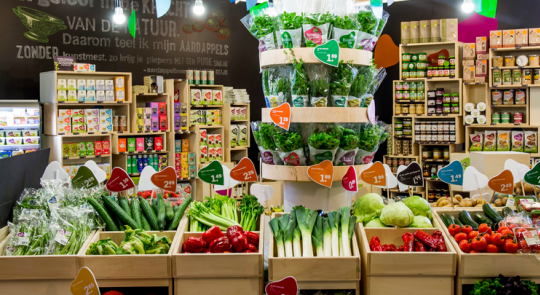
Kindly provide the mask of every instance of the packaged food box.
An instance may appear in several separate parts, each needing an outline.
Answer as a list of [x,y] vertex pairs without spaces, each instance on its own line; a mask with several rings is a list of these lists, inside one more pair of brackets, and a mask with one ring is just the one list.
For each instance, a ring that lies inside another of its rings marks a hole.
[[87,156],[94,156],[94,142],[86,142],[86,152]]
[[221,134],[216,134],[215,139],[215,146],[218,147],[222,147],[222,141]]
[[22,137],[23,135],[23,131],[19,130],[4,130],[6,138],[7,137]]
[[99,109],[99,114],[100,118],[103,117],[111,117],[112,115],[112,109]]
[[[128,138],[127,139],[127,152],[135,152],[136,150],[136,139],[132,137]],[[120,140],[120,138],[118,139]],[[125,139],[124,137],[123,139]],[[120,145],[120,141],[119,142]]]
[[213,93],[211,89],[203,89],[201,92],[201,104],[204,105],[211,105],[212,103],[213,97]]
[[216,147],[215,150],[215,160],[222,161],[223,161],[223,156],[222,149],[224,148],[220,147]]
[[103,156],[104,155],[109,155],[110,153],[110,141],[102,141]]
[[441,41],[444,42],[453,42],[458,41],[458,20],[457,18],[454,18],[450,19],[441,19]]
[[96,91],[103,91],[107,90],[105,88],[105,80],[96,80]]
[[238,144],[241,146],[247,146],[247,136],[248,130],[247,125],[243,124],[239,124],[241,125],[238,125],[239,130],[238,131]]
[[95,141],[94,144],[94,151],[96,156],[99,156],[103,154],[102,142],[100,141]]
[[71,117],[85,117],[85,109],[72,109],[71,112]]
[[137,138],[136,139],[136,150],[137,152],[141,152],[145,150],[145,144],[144,139],[143,137],[139,137]]
[[96,68],[95,64],[83,63],[74,63],[74,71],[79,72],[95,72],[96,70]]
[[115,97],[116,101],[125,101],[125,91],[122,89],[120,89],[115,91]]
[[183,139],[182,142],[182,152],[189,152],[190,144],[190,139]]
[[115,95],[114,91],[105,91],[105,101],[114,101],[115,99]]
[[220,90],[213,90],[212,93],[212,104],[215,105],[222,105],[223,103],[222,91]]
[[207,145],[210,146],[214,146],[215,142],[215,134],[208,134],[207,137]]
[[181,155],[181,163],[187,165],[188,165],[188,153],[186,152],[182,152]]
[[515,47],[515,30],[503,30],[503,47],[507,48],[511,48]]
[[65,158],[69,158],[70,156],[70,144],[68,143],[64,143],[63,146],[63,156],[61,157]]
[[160,115],[159,118],[159,130],[162,131],[166,131],[168,128],[167,120],[167,116],[165,115]]
[[490,48],[502,48],[503,46],[503,31],[501,30],[493,30],[495,31],[490,31]]
[[187,166],[182,166],[181,168],[182,170],[181,177],[184,178],[189,178],[189,167]]
[[540,28],[529,28],[529,45],[532,46],[539,46],[540,44]]
[[77,96],[77,91],[75,90],[68,90],[67,95],[67,101],[77,101],[78,97]]
[[200,89],[191,89],[191,104],[194,105],[201,105],[202,103],[202,93]]
[[57,82],[57,90],[68,90],[67,84],[67,80],[65,79],[58,79]]
[[86,90],[89,91],[96,91],[96,80],[86,80]]
[[205,129],[199,129],[199,145],[207,145],[207,130]]
[[191,166],[195,165],[196,161],[196,157],[195,153],[188,153],[188,165]]
[[72,129],[71,128],[71,124],[69,123],[63,122],[59,122],[57,125],[57,129],[58,133],[70,133]]
[[115,91],[120,90],[125,90],[125,78],[122,76],[116,76],[114,79]]
[[488,70],[489,66],[488,60],[482,59],[484,60],[478,60],[476,61],[475,72],[475,77],[487,77],[489,69]]
[[105,90],[108,91],[114,91],[114,80],[105,80]]
[[125,138],[118,138],[118,152],[123,153],[127,151],[127,139]]
[[103,132],[111,132],[113,131],[113,127],[112,123],[101,123],[100,126],[100,131]]
[[71,90],[76,91],[77,89],[77,80],[75,79],[68,79],[67,82],[67,90]]
[[489,39],[486,37],[476,37],[476,53],[479,54],[484,54],[488,53],[489,43]]
[[529,45],[528,38],[528,29],[516,29],[515,39],[515,43],[516,47],[524,47]]
[[86,124],[84,123],[75,123],[77,124],[72,124],[72,132],[75,133],[79,133],[86,132]]
[[23,133],[22,135],[26,137],[32,137],[39,136],[39,131],[37,130],[23,130],[22,133]]
[[154,137],[154,150],[158,151],[162,151],[163,149],[163,138],[161,137]]
[[401,42],[399,43],[406,44],[411,43],[411,23],[409,22],[401,22]]
[[205,163],[207,161],[207,157],[208,147],[205,145],[200,145],[199,147],[200,159],[200,163]]
[[158,102],[158,114],[161,115],[167,115],[167,107],[165,102]]
[[86,99],[86,91],[84,90],[81,90],[77,91],[77,100],[80,101],[85,101]]
[[231,148],[238,146],[238,145],[239,125],[233,124],[231,124],[230,127],[230,144]]
[[175,140],[175,153],[180,153],[182,150],[182,140]]
[[78,156],[81,157],[88,155],[86,153],[86,142],[79,142],[78,145]]
[[86,90],[86,80],[84,79],[78,79],[77,82],[77,90],[81,91],[82,90]]
[[431,42],[441,42],[441,34],[440,19],[432,19],[431,22]]
[[79,153],[79,148],[78,143],[69,143],[70,151],[70,157],[78,157]]
[[174,129],[175,131],[179,131],[181,130],[182,122],[182,117],[178,115],[175,115],[174,118]]
[[58,90],[57,99],[57,101],[67,101],[68,99],[67,95],[67,91],[65,90]]
[[189,178],[195,178],[196,176],[196,169],[194,165],[190,165],[189,167],[188,165],[189,173]]
[[411,30],[411,43],[419,43],[420,41],[420,22],[418,21],[412,21],[410,22]]

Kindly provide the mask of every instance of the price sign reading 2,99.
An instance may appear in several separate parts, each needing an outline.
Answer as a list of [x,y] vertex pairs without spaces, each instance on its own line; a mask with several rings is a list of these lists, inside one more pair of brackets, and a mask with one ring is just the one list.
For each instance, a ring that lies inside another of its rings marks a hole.
[[177,184],[176,179],[176,172],[174,168],[170,167],[166,167],[166,168],[159,172],[158,172],[151,176],[151,180],[153,184],[157,187],[162,189],[168,191],[176,192],[176,188]]
[[325,64],[335,67],[339,66],[340,52],[340,48],[338,42],[335,40],[331,40],[326,43],[322,45],[315,47],[314,52],[315,57],[320,61]]

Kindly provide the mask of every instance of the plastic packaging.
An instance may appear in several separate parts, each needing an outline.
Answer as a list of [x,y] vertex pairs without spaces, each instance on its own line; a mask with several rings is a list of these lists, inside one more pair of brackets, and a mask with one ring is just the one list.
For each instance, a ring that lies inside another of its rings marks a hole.
[[279,106],[284,103],[290,101],[291,84],[290,75],[291,77],[292,67],[287,65],[288,66],[273,66],[263,73],[263,89],[265,92],[265,96],[266,106],[270,108]]
[[331,0],[308,0],[303,2],[304,10],[303,31],[304,43],[306,47],[315,47],[326,43],[329,39],[333,20],[333,16],[331,12],[332,8]]
[[333,0],[333,7],[334,15],[331,40],[336,40],[338,43],[340,48],[347,48],[352,49],[356,48],[356,41],[360,26],[357,20],[354,12],[353,1],[349,0]]
[[373,98],[375,93],[378,89],[387,74],[385,69],[381,67],[378,71],[378,73],[374,76],[366,94],[362,96],[362,101],[361,106],[364,107],[369,107],[370,104]]
[[323,64],[304,64],[306,71],[309,78],[310,96],[310,102],[312,107],[327,107],[328,105],[330,72],[330,67]]
[[291,85],[291,97],[292,107],[308,107],[309,103],[309,83],[307,74],[304,66],[302,60],[298,61],[294,56],[292,59],[293,64],[293,68],[290,75]]
[[376,124],[368,123],[360,124],[359,130],[359,142],[358,149],[355,160],[356,165],[368,164],[372,162],[374,155],[377,151],[380,145],[387,139],[388,135],[388,131],[391,127],[380,121]]
[[355,12],[355,18],[360,25],[359,32],[357,37],[356,48],[366,50],[372,51],[375,45],[377,37],[376,35],[378,27],[379,21],[375,16],[373,12],[369,3],[363,2],[354,6]]
[[358,72],[351,86],[348,97],[348,107],[360,107],[362,103],[362,99],[367,93],[370,88],[372,81],[378,72],[374,64],[368,66],[356,66]]
[[280,13],[278,17],[278,22],[279,34],[282,41],[282,46],[279,48],[300,48],[302,44],[302,26],[303,20],[302,5],[300,0],[289,0],[285,1],[280,1]]
[[302,134],[301,125],[297,123],[291,123],[288,131],[276,125],[274,126],[273,133],[273,138],[277,147],[279,151],[279,155],[284,164],[288,166],[306,166],[306,157],[304,151],[304,144],[302,138]]
[[332,71],[330,81],[330,91],[332,106],[337,107],[348,107],[348,96],[353,82],[358,73],[358,69],[350,64],[340,61],[340,62],[337,68],[332,68]]
[[260,5],[255,6],[250,11],[250,13],[240,20],[249,31],[259,42],[259,52],[280,48],[281,48],[281,39],[279,38],[279,34],[276,34],[278,28],[277,24],[276,11],[273,7],[266,2]]
[[334,166],[349,166],[354,165],[356,154],[358,150],[359,138],[359,123],[343,123],[339,126],[340,138],[340,142],[335,158],[334,162]]
[[261,154],[262,160],[265,164],[274,165],[279,165],[283,164],[279,156],[279,152],[277,151],[277,147],[274,141],[272,133],[273,133],[273,124],[263,123],[260,121],[255,121],[251,123],[254,138],[257,144]]
[[312,165],[321,163],[325,160],[329,160],[333,163],[338,148],[340,143],[340,134],[338,126],[336,123],[312,123],[310,129],[308,143],[310,155],[309,154],[310,160]]

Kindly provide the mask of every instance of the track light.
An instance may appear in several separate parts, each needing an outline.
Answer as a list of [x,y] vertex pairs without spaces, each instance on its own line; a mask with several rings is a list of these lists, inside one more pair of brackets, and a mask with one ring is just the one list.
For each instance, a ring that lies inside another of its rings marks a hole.
[[115,3],[115,7],[114,11],[113,20],[116,24],[122,24],[125,22],[126,18],[123,11],[122,4],[122,0],[116,0]]
[[469,13],[473,11],[474,9],[474,3],[473,5],[472,0],[464,0],[464,1],[461,7],[462,9],[465,13]]
[[204,13],[205,9],[203,5],[203,4],[202,0],[196,0],[193,8],[193,12],[197,15],[202,15]]

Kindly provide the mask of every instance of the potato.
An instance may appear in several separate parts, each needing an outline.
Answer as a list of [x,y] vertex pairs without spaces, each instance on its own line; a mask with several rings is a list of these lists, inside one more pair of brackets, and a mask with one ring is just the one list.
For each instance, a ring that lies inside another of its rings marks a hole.
[[468,198],[464,199],[464,200],[460,202],[460,205],[463,207],[472,207],[472,203],[470,199]]
[[475,200],[471,199],[471,202],[473,207],[477,205],[477,200]]
[[460,203],[463,199],[463,197],[461,195],[458,194],[454,196],[454,199],[457,199]]
[[442,206],[445,207],[452,207],[452,205],[444,205],[446,206]]
[[482,204],[477,204],[479,205],[473,206],[476,207],[482,207]]
[[438,205],[438,207],[443,207],[448,205],[448,201],[446,199],[445,197],[445,199],[441,201]]
[[503,202],[500,200],[496,200],[495,202],[495,206],[498,207],[502,207],[503,206]]
[[446,200],[446,197],[441,197],[443,198],[439,198],[436,203],[438,207],[440,207],[440,203],[444,200]]
[[516,188],[515,191],[515,195],[521,196],[522,194],[523,196],[522,189],[520,188]]
[[530,194],[532,194],[534,190],[534,188],[531,184],[527,183],[525,183],[524,186],[524,190],[527,195]]
[[508,197],[504,197],[506,198],[503,198],[502,202],[503,206],[506,206],[507,201]]
[[521,182],[518,182],[514,184],[514,187],[517,188],[522,188]]

